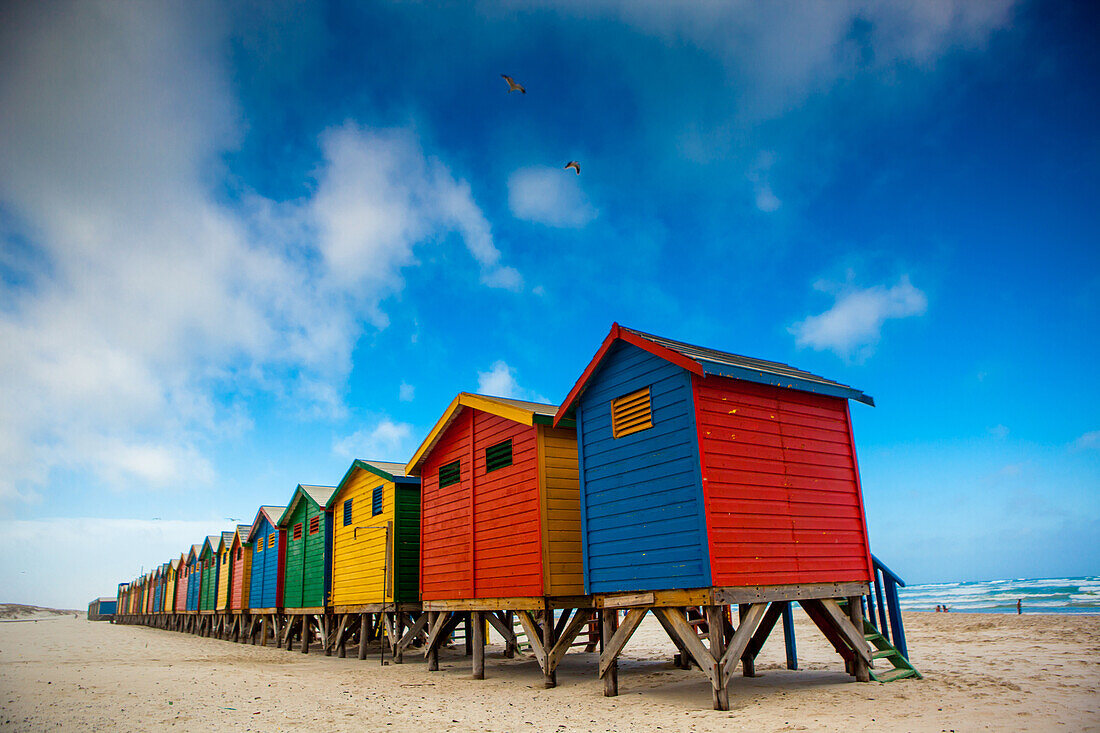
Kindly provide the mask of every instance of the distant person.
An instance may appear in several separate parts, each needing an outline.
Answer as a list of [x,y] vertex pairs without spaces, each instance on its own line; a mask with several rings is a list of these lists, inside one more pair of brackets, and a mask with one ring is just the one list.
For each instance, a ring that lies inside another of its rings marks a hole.
[[1017,602],[1016,606],[1017,610],[1017,614],[1020,615],[1022,614],[1022,599],[1018,599]]

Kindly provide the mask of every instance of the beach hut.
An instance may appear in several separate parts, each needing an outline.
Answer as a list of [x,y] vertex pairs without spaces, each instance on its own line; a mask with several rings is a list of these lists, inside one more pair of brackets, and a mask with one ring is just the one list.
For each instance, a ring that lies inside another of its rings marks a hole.
[[129,597],[129,590],[130,584],[126,582],[118,583],[116,594],[116,610],[117,608],[116,618],[113,622],[125,621],[129,611],[127,604]]
[[286,532],[286,553],[283,584],[282,609],[287,618],[287,648],[292,649],[295,633],[301,640],[303,653],[308,653],[314,624],[324,647],[328,651],[328,619],[326,615],[331,582],[332,513],[324,509],[336,488],[330,486],[298,485],[278,522],[278,526]]
[[286,506],[260,506],[248,534],[248,541],[252,547],[248,604],[251,622],[248,638],[252,642],[258,631],[261,645],[266,645],[269,632],[273,635],[277,646],[281,646],[282,640],[281,630],[282,618],[281,610],[285,557],[285,532],[278,527],[278,522]]
[[177,565],[177,575],[174,602],[174,612],[176,616],[177,631],[182,620],[182,615],[186,610],[186,606],[188,582],[188,554],[184,553],[175,561]]
[[232,633],[234,640],[241,640],[248,620],[248,598],[250,586],[251,554],[251,546],[248,542],[251,525],[239,524],[234,532],[230,550],[231,576],[229,592],[229,612],[232,616]]
[[160,613],[162,609],[163,595],[163,564],[154,570],[152,577],[152,604],[150,608],[150,613]]
[[200,627],[199,631],[200,635],[209,635],[213,632],[214,622],[213,616],[216,612],[217,589],[218,579],[217,547],[220,540],[220,535],[208,535],[203,543],[199,558],[202,572],[199,600]]
[[[849,399],[873,405],[872,399],[858,390],[786,365],[703,348],[615,325],[555,415],[558,425],[574,419],[579,442],[585,588],[600,608],[630,611],[617,629],[617,614],[604,614],[604,639],[600,670],[607,695],[618,691],[614,661],[647,611],[653,611],[686,660],[693,657],[712,682],[715,708],[728,709],[728,684],[739,660],[746,675],[753,675],[753,658],[790,601],[797,600],[845,659],[858,679],[867,679],[871,652],[864,637],[861,604],[873,575],[848,406]],[[709,634],[710,648],[703,647],[689,621],[696,607]],[[736,632],[728,615],[731,604],[738,605]]]
[[176,592],[179,566],[179,562],[178,558],[174,558],[167,563],[166,567],[164,597],[162,609],[166,616],[164,627],[168,629],[174,616],[175,610]]
[[[575,638],[591,620],[591,602],[584,596],[575,433],[570,419],[551,426],[557,406],[462,392],[452,401],[405,468],[408,475],[421,477],[421,550],[420,573],[421,603],[429,616],[430,630],[426,649],[430,670],[438,667],[438,648],[456,624],[465,621],[472,649],[475,679],[484,676],[484,619],[504,635],[509,653],[513,651],[512,614],[517,613],[543,671],[547,687],[555,683],[555,668]],[[556,628],[554,619],[557,612],[569,619]]]
[[226,637],[230,622],[229,615],[230,583],[232,575],[231,556],[231,549],[235,531],[222,531],[215,554],[215,560],[218,566],[217,587],[215,605],[215,633],[220,637]]
[[[202,544],[194,544],[188,554],[188,582],[186,606],[187,613],[193,616],[199,613],[199,603],[201,594],[202,564],[200,557],[202,548]],[[188,631],[197,632],[197,623],[194,617],[188,619]]]
[[113,621],[116,613],[117,601],[115,597],[102,597],[96,599],[89,604],[86,618],[90,621]]
[[333,517],[331,604],[336,631],[328,645],[344,657],[347,638],[358,630],[359,658],[365,658],[372,631],[381,627],[385,629],[392,653],[400,661],[402,651],[419,635],[423,627],[418,586],[420,514],[420,480],[405,475],[405,464],[357,459],[352,464],[324,507]]

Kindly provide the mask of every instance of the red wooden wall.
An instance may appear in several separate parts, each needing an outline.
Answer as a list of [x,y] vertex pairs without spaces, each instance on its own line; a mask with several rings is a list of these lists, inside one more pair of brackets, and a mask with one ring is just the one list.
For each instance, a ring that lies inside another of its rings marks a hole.
[[[543,596],[536,429],[495,415],[464,407],[421,464],[421,596],[423,600],[450,600],[454,599]],[[513,442],[513,465],[485,473],[485,448],[511,438]],[[459,459],[462,475],[459,483],[439,489],[439,467]]]
[[846,400],[712,376],[693,378],[713,586],[735,586],[854,581],[871,581],[871,566],[859,479]]
[[237,559],[237,554],[241,547],[239,532],[235,532],[235,536],[230,550],[231,554],[232,574],[229,591],[229,608],[233,610],[241,610],[244,606],[242,599],[244,584],[251,581],[251,572],[246,580],[244,570],[245,564],[243,554],[240,560]]

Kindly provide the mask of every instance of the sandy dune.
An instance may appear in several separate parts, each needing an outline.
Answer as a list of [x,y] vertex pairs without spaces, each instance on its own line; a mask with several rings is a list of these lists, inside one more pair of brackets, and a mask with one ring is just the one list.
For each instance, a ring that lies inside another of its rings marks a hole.
[[777,633],[761,653],[757,679],[734,679],[730,712],[711,711],[709,685],[699,672],[671,668],[672,647],[652,618],[647,620],[625,652],[618,698],[604,698],[595,673],[595,654],[571,654],[559,670],[557,689],[544,690],[534,661],[502,659],[499,647],[489,647],[486,681],[473,681],[460,647],[441,656],[441,672],[429,673],[417,654],[403,665],[380,666],[377,654],[365,662],[247,646],[164,631],[59,616],[34,623],[0,623],[0,730],[300,730],[477,731],[836,730],[1100,730],[1100,616],[1009,616],[913,613],[906,618],[913,661],[927,678],[881,685],[850,682],[839,659],[798,613],[800,672],[783,670],[782,636]]

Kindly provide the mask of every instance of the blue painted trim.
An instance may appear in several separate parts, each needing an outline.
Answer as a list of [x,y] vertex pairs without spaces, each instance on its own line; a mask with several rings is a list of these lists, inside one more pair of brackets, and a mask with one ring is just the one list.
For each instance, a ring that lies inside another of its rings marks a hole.
[[792,607],[792,602],[785,602],[783,607],[782,618],[785,646],[787,668],[791,670],[798,670],[796,643]]
[[772,386],[791,389],[847,399],[853,399],[871,406],[875,405],[873,398],[858,390],[841,386],[824,384],[794,377],[778,375],[735,366],[700,360],[704,373]]
[[583,438],[582,409],[578,403],[575,412],[576,441],[578,454],[579,499],[580,505],[582,547],[582,573],[585,595],[591,595],[589,579],[588,549],[587,510],[585,479],[584,442]]
[[698,489],[696,504],[702,550],[701,554],[704,570],[705,586],[713,585],[711,563],[709,553],[709,536],[706,518],[706,504],[702,478],[701,446],[699,442],[694,387],[691,373],[683,369],[681,373],[686,381],[691,401],[691,406],[689,418],[689,428],[691,440],[691,452],[693,460],[693,473],[695,484]]

